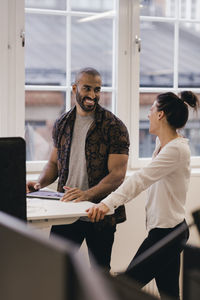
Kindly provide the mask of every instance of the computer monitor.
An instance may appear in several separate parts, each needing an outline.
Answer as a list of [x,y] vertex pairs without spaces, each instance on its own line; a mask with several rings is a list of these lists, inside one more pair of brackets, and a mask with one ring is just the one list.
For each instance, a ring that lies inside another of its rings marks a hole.
[[188,245],[185,246],[185,247],[183,255],[183,300],[199,300],[200,298],[200,248],[196,246]]
[[24,139],[20,137],[7,137],[3,138],[0,138],[0,193],[0,210],[24,220],[26,220],[26,154],[26,148]]
[[[138,284],[129,277],[121,275],[122,276],[116,277],[112,277],[107,275],[107,277],[112,287],[112,288],[117,294],[120,300],[158,300],[158,297],[155,296],[144,291],[139,288]],[[173,300],[168,297],[163,295],[162,300]]]
[[98,271],[98,268],[93,271],[88,267],[87,262],[82,256],[81,253],[77,254],[76,246],[57,237],[53,237],[49,239],[43,234],[37,232],[30,229],[26,223],[14,217],[3,212],[0,212],[0,299],[5,300],[58,300],[119,300],[110,289],[107,283]]
[[[138,300],[156,300],[157,298],[142,291],[138,288],[136,283],[125,277],[116,278],[101,270],[97,265],[95,269],[90,269],[84,256],[78,253],[75,245],[56,236],[52,236],[50,239],[17,218],[0,211],[0,299],[11,300],[42,300],[46,299],[51,300]],[[168,300],[168,298],[163,299]]]

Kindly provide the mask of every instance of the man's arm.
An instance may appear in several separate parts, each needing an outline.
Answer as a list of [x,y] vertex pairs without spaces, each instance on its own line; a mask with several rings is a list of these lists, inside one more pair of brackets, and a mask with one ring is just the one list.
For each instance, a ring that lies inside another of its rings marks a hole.
[[67,191],[62,199],[62,201],[70,201],[75,200],[75,202],[84,201],[98,202],[96,200],[101,199],[105,197],[117,188],[123,181],[125,177],[127,166],[128,159],[128,155],[126,154],[110,154],[108,158],[108,166],[109,174],[102,179],[97,185],[85,191],[82,191],[77,188],[66,188]]
[[52,183],[56,180],[58,176],[57,165],[57,148],[53,147],[50,157],[48,161],[38,179],[37,182],[29,181],[27,183],[27,193],[47,186]]

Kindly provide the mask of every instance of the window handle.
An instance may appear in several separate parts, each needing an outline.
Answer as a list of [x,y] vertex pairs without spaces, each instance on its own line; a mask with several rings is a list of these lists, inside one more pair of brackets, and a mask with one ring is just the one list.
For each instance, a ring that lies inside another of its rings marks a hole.
[[21,30],[20,35],[21,40],[22,38],[22,47],[26,46],[25,45],[25,31]]
[[139,38],[136,34],[135,39],[135,43],[138,47],[138,52],[141,52],[141,38]]

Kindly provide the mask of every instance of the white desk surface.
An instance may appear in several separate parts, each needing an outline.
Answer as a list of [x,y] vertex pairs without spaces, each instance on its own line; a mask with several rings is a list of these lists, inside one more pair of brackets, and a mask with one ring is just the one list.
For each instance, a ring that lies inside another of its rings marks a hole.
[[90,202],[87,201],[74,203],[75,202],[64,202],[57,200],[50,200],[34,198],[28,198],[27,201],[27,217],[28,221],[30,220],[47,219],[68,217],[76,217],[87,216],[86,210],[94,205],[94,203]]
[[27,198],[27,221],[32,224],[38,227],[42,227],[54,225],[65,224],[69,224],[74,222],[80,217],[87,216],[86,210],[94,205],[94,203],[86,201],[74,203],[75,202],[64,202],[57,200],[50,200],[34,198]]

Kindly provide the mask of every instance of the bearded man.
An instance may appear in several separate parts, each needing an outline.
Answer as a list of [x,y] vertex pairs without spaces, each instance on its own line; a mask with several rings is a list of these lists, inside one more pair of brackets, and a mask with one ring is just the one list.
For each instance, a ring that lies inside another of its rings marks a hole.
[[[92,68],[84,68],[76,74],[75,82],[72,86],[72,92],[75,98],[75,105],[70,111],[63,114],[55,122],[52,134],[54,145],[50,158],[40,176],[37,182],[29,181],[27,184],[27,191],[30,191],[45,187],[52,183],[58,178],[58,185],[57,190],[60,192],[66,191],[61,201],[90,201],[94,203],[98,203],[109,194],[113,191],[123,182],[126,173],[129,149],[129,137],[127,129],[123,122],[112,113],[99,105],[102,82],[100,73],[96,70]],[[71,224],[52,226],[51,234],[56,234],[75,243],[80,247],[85,238],[88,249],[90,261],[92,266],[92,255],[98,264],[105,269],[110,270],[111,253],[117,224],[126,220],[125,208],[122,206],[117,209],[113,215],[106,216],[100,223],[92,223],[87,217],[83,217]]]

